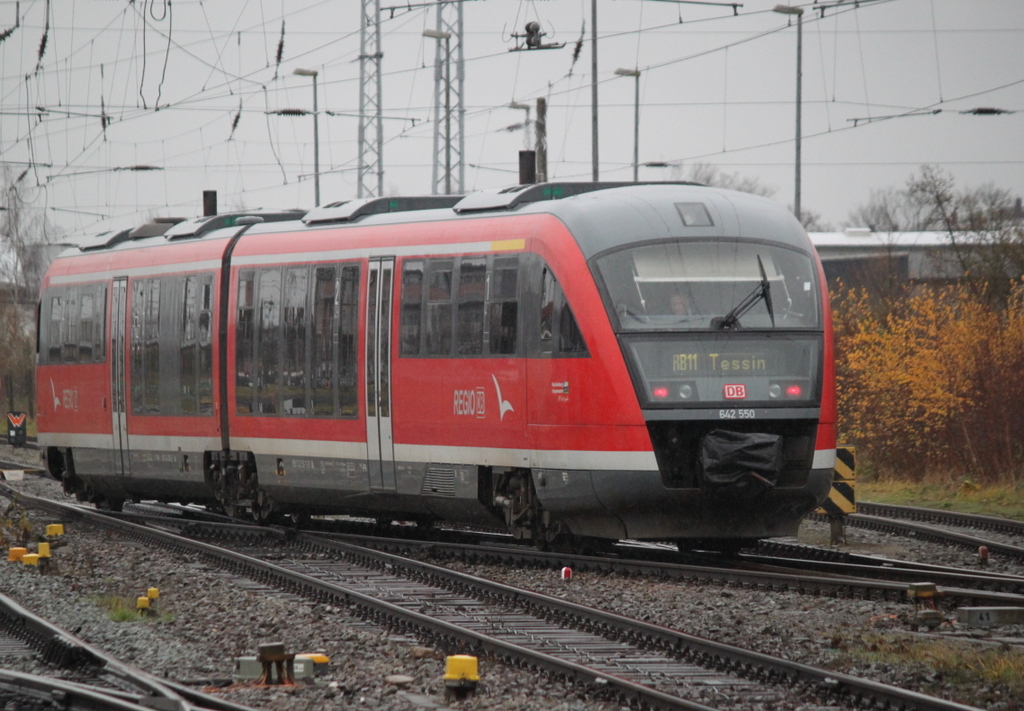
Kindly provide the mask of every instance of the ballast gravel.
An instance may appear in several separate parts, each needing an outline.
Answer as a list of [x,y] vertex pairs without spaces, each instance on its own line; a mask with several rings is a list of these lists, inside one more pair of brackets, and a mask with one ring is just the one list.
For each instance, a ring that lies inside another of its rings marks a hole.
[[[466,651],[434,649],[421,641],[389,633],[350,615],[347,610],[259,589],[201,561],[128,542],[102,532],[70,526],[62,546],[54,551],[55,569],[42,576],[28,565],[0,563],[0,590],[20,604],[117,658],[159,676],[190,683],[231,679],[235,657],[255,655],[258,644],[283,641],[291,653],[322,652],[330,658],[329,670],[314,683],[287,688],[261,688],[241,683],[207,691],[258,709],[293,711],[358,708],[390,710],[443,709],[553,711],[614,711],[619,704],[587,699],[569,684],[481,657],[481,684],[475,695],[462,700],[446,698],[443,678],[445,654]],[[971,677],[951,679],[935,671],[924,657],[907,664],[872,658],[870,645],[896,639],[897,646],[935,638],[907,630],[908,603],[824,598],[784,592],[745,589],[581,572],[563,581],[556,570],[518,569],[448,563],[450,567],[727,643],[997,711],[1024,709],[1005,682]],[[848,550],[964,567],[977,567],[975,553],[848,527]],[[114,599],[132,602],[152,586],[161,590],[156,614],[143,621],[115,622],[109,608]],[[30,494],[59,498],[60,485],[47,477],[29,476],[14,485]],[[1020,629],[1003,628],[957,643],[1016,653],[989,638],[1024,633]],[[0,656],[0,666],[39,673],[54,673],[33,658]],[[801,542],[827,543],[827,524],[807,523],[801,533]],[[1024,576],[1024,566],[994,560],[991,569]],[[43,515],[32,513],[33,524],[39,528],[48,523]],[[0,499],[7,520],[14,511],[6,499]],[[0,458],[11,459],[10,452],[0,447]]]

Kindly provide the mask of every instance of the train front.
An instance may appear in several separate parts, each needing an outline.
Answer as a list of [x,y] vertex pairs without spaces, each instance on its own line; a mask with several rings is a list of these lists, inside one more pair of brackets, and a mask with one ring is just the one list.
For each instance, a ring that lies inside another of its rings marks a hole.
[[661,491],[621,490],[620,515],[632,530],[649,538],[667,534],[684,545],[729,539],[735,542],[796,533],[800,520],[829,494],[835,451],[835,400],[831,329],[826,289],[819,261],[804,230],[777,205],[767,209],[756,199],[728,199],[739,218],[717,218],[713,201],[672,203],[683,227],[674,237],[626,242],[595,255],[591,263],[640,402],[661,475]]

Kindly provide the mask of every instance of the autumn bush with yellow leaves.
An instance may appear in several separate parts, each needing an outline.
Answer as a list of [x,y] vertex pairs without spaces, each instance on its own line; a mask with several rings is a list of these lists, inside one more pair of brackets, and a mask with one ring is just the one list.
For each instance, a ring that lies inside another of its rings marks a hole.
[[979,482],[1024,483],[1024,288],[1017,286],[1006,304],[995,304],[967,284],[918,291],[899,299],[879,303],[860,290],[835,289],[833,297],[840,433],[843,441],[858,446],[858,460],[879,476],[919,480],[926,476],[969,477]]

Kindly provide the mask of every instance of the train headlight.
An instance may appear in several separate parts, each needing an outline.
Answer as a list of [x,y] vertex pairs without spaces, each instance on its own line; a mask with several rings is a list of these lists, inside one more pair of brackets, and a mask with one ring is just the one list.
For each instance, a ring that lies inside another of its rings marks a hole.
[[678,390],[679,397],[683,399],[690,399],[693,395],[693,387],[689,384],[682,384]]
[[779,398],[782,393],[782,387],[778,384],[771,384],[769,388],[769,396],[772,398]]

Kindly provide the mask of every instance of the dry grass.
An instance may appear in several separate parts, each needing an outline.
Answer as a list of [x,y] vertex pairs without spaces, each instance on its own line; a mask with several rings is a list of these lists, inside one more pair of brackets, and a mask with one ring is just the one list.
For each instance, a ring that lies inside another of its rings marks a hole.
[[933,508],[958,512],[996,516],[1024,521],[1024,486],[1008,484],[978,485],[963,479],[947,479],[934,477],[919,483],[901,481],[858,481],[856,488],[857,499],[867,501]]
[[918,665],[937,681],[956,685],[995,684],[1004,686],[1013,697],[1019,698],[1024,692],[1024,650],[1007,646],[986,646],[950,640],[917,639],[881,634],[866,634],[857,639],[846,640],[839,645],[841,653],[853,664],[877,663],[904,666]]

